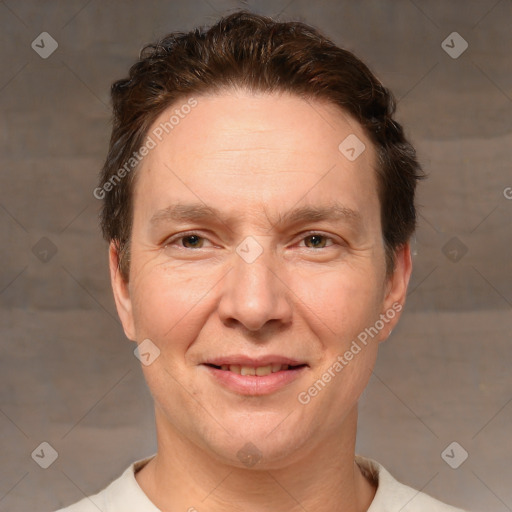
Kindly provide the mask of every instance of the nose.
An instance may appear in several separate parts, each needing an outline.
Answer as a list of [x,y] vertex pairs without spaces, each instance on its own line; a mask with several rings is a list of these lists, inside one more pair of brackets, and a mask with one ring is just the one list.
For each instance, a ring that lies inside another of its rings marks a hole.
[[286,282],[282,267],[268,251],[264,250],[262,254],[252,262],[248,262],[237,254],[233,254],[233,267],[223,281],[222,295],[218,307],[219,315],[224,324],[231,326],[241,325],[251,332],[276,329],[290,323],[292,318],[292,293]]

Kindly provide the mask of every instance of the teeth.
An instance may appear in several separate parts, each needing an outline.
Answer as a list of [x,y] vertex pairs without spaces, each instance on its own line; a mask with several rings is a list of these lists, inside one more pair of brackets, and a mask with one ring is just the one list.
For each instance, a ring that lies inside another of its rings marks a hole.
[[241,374],[241,366],[239,365],[229,365],[229,370],[234,373]]
[[241,375],[256,375],[256,368],[247,366],[241,366]]
[[268,365],[259,367],[255,367],[242,365],[230,365],[224,364],[220,366],[221,370],[226,371],[230,371],[237,374],[241,375],[264,376],[281,371],[288,370],[290,365],[284,364],[273,363]]
[[263,376],[268,375],[272,373],[272,365],[267,365],[269,366],[265,366],[256,368],[256,375],[261,376]]

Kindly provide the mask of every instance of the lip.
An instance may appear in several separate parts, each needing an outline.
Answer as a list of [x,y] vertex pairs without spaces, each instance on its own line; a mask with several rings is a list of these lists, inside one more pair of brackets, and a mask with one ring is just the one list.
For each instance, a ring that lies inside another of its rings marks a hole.
[[[212,377],[217,382],[227,389],[240,395],[251,396],[258,396],[269,395],[282,389],[297,379],[308,369],[307,365],[301,366],[287,370],[283,370],[263,376],[242,375],[226,370],[222,370],[206,364],[202,365]],[[251,364],[244,363],[248,366],[254,366],[254,359]],[[225,364],[241,364],[237,362],[235,363],[222,363]],[[255,366],[265,366],[265,364],[259,364]],[[283,364],[290,364],[285,361]],[[277,362],[274,358],[273,362]]]
[[209,364],[217,366],[228,365],[236,365],[256,367],[266,366],[273,363],[292,366],[307,365],[307,363],[303,360],[291,359],[287,357],[276,355],[269,355],[258,357],[251,357],[244,355],[232,355],[230,356],[226,356],[209,359],[202,364],[208,365]]

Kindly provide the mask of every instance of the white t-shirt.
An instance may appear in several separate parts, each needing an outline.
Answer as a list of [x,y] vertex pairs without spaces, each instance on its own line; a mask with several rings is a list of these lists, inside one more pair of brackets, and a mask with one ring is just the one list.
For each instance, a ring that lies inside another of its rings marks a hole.
[[[370,480],[374,480],[377,486],[377,490],[373,501],[367,512],[465,512],[462,510],[445,504],[421,492],[400,483],[392,477],[384,467],[372,459],[356,456],[356,460],[363,472]],[[58,510],[57,512],[118,512],[161,512],[148,498],[137,483],[135,473],[143,467],[152,458],[148,458],[134,463],[116,480],[98,494],[83,499],[77,503],[66,508]]]

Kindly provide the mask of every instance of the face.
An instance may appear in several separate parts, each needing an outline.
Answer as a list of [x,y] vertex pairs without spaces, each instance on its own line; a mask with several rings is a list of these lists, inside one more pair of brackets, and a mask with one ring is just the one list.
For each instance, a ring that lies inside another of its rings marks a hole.
[[[140,343],[147,338],[158,357],[143,369],[156,405],[159,431],[178,432],[213,457],[237,466],[243,465],[244,450],[258,451],[267,467],[288,461],[343,431],[371,374],[379,342],[385,339],[397,321],[411,272],[408,246],[398,252],[395,273],[387,277],[375,167],[375,150],[358,123],[331,104],[304,100],[296,96],[227,91],[221,94],[196,97],[197,104],[166,132],[160,128],[181,105],[172,105],[155,123],[149,133],[156,144],[142,160],[135,185],[130,275],[126,283],[117,270],[117,255],[113,244],[110,251],[112,280],[118,310],[127,336]],[[366,147],[355,160],[350,150],[343,152],[338,148],[347,137],[355,135]]]

